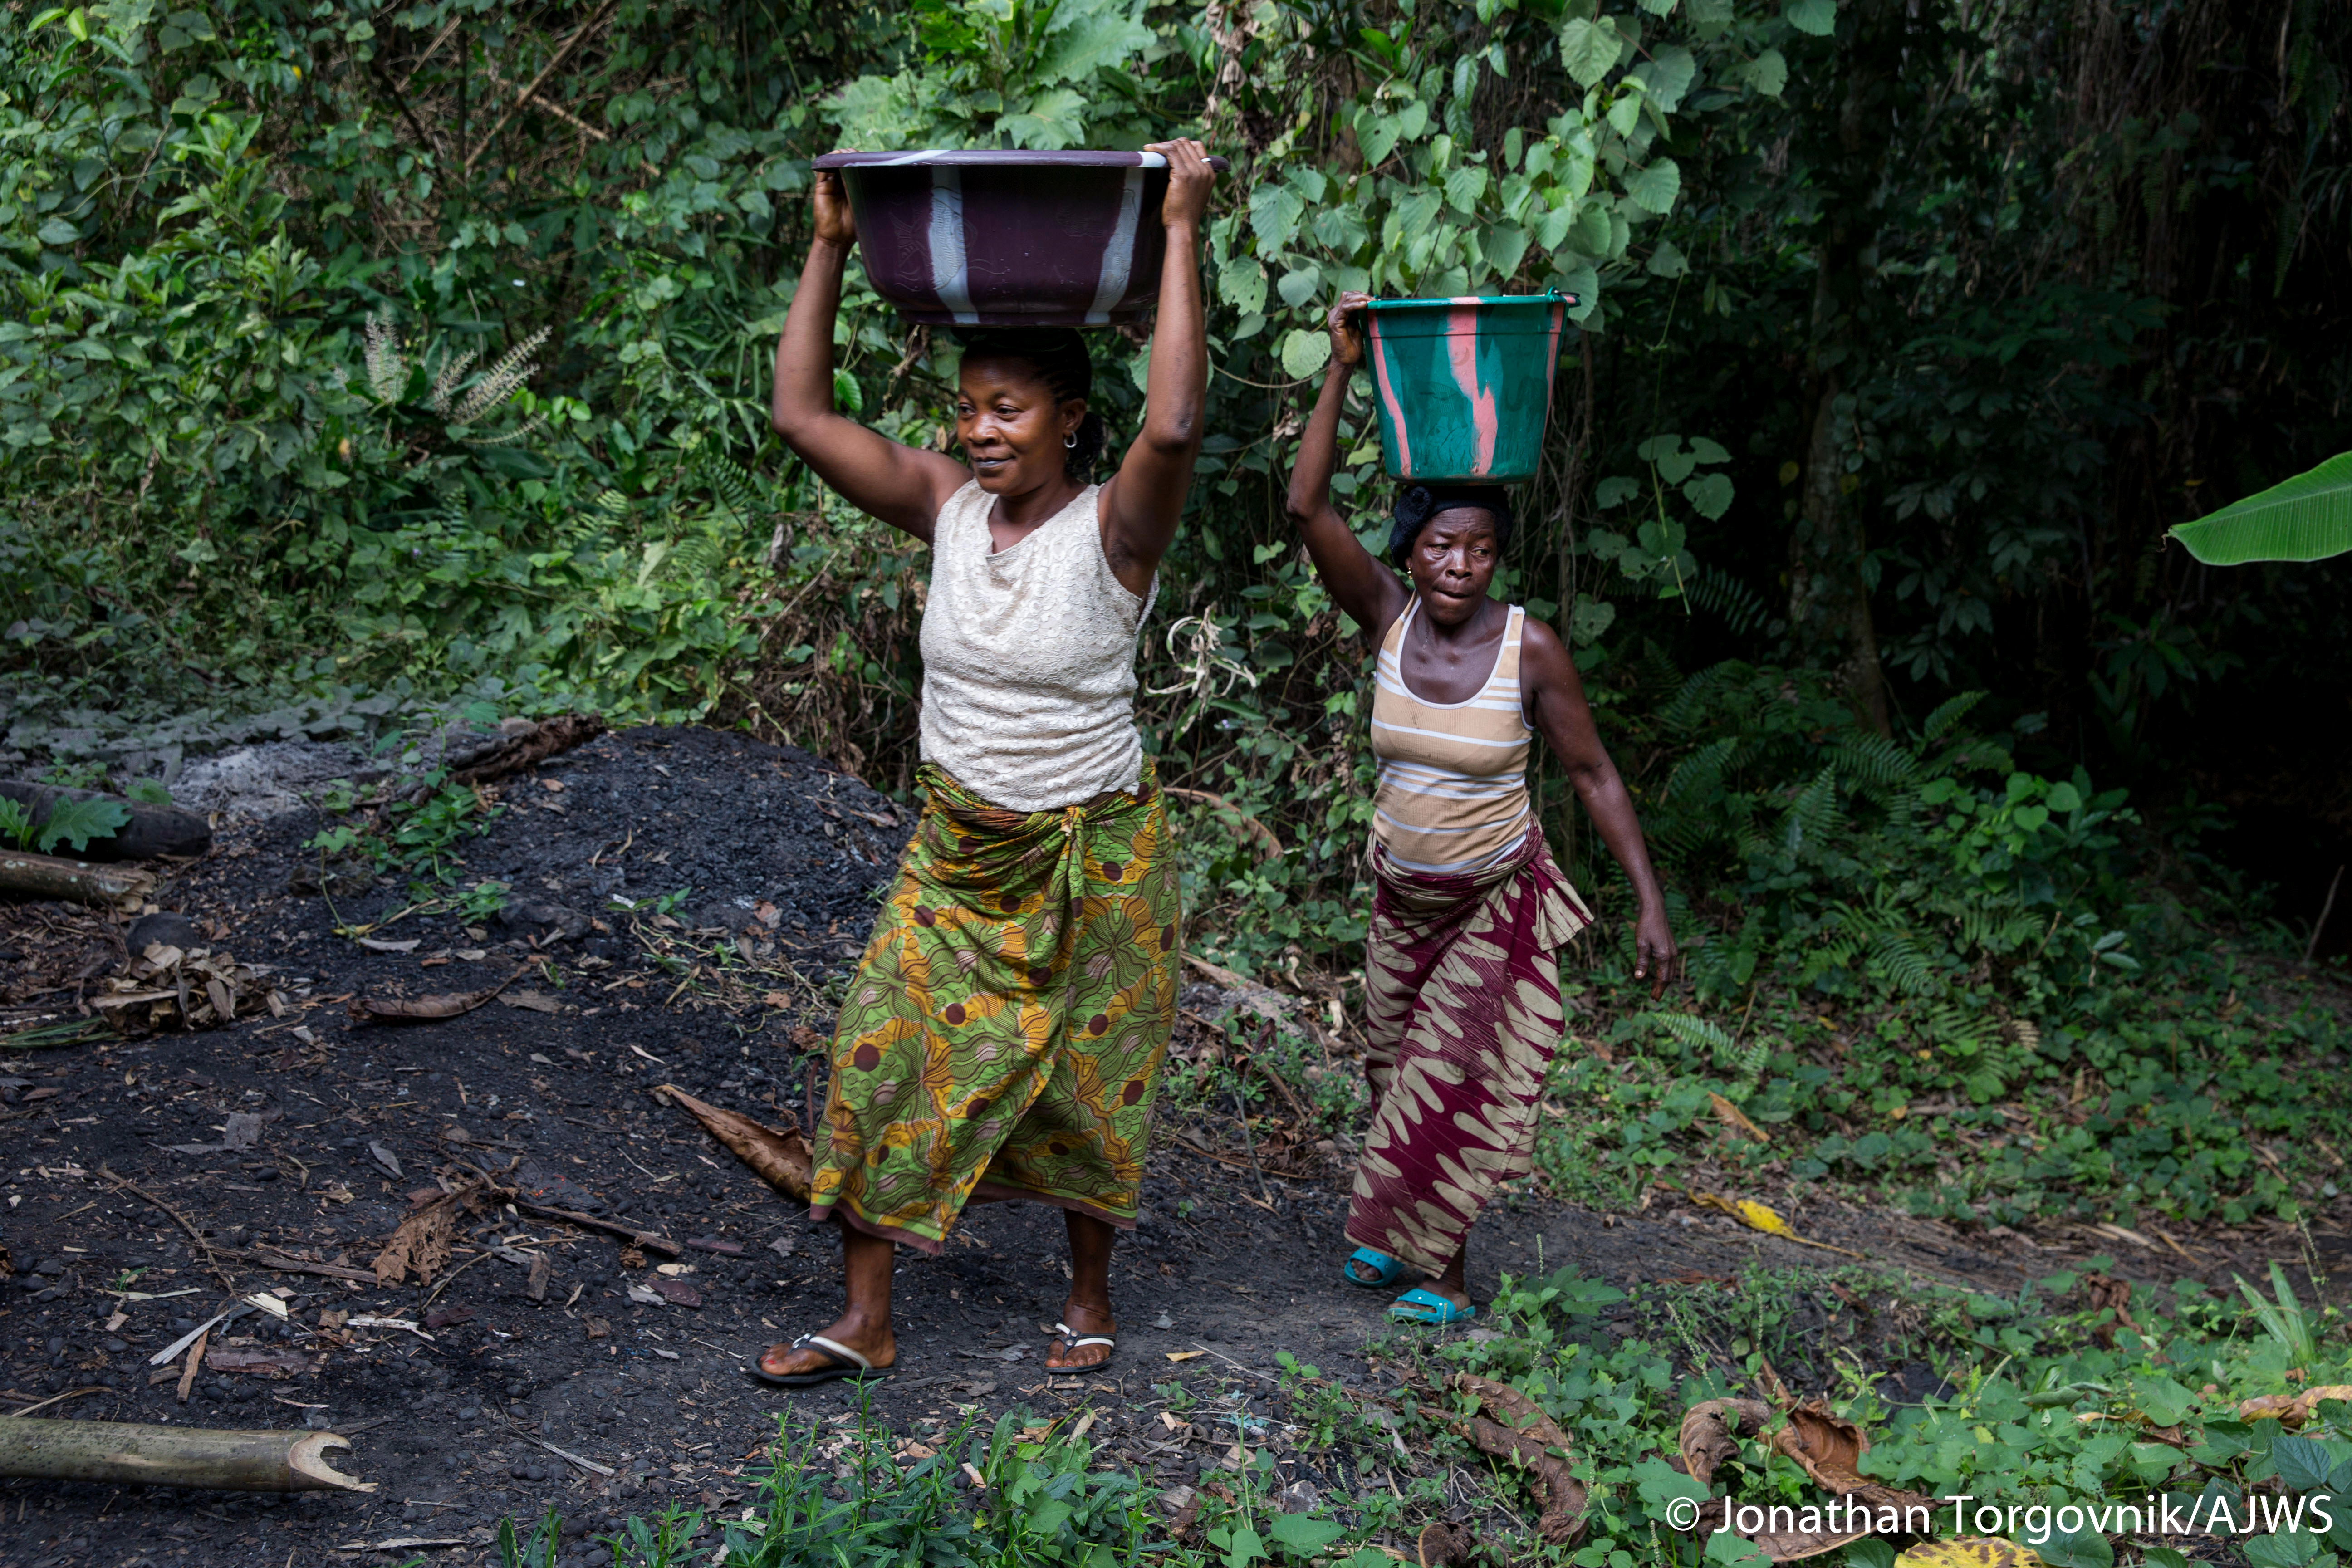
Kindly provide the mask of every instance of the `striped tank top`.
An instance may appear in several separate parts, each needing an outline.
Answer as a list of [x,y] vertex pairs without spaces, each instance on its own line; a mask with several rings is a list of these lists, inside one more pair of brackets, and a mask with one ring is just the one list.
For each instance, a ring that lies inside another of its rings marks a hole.
[[1419,606],[1417,596],[1391,626],[1380,649],[1370,731],[1378,767],[1373,836],[1399,868],[1424,874],[1474,875],[1515,853],[1532,821],[1526,776],[1532,731],[1525,721],[1519,666],[1524,608],[1512,605],[1492,671],[1483,688],[1464,702],[1437,704],[1410,691],[1401,672],[1403,640]]

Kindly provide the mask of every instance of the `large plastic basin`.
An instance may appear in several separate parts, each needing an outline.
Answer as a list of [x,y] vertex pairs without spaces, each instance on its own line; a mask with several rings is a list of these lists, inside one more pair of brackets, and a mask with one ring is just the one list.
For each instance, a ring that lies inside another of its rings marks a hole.
[[834,153],[815,159],[816,169],[841,171],[856,225],[866,274],[875,289],[913,321],[936,324],[1101,326],[1139,321],[1157,297],[1165,247],[1160,211],[1169,179],[1163,155],[1132,151]]
[[1374,380],[1386,472],[1394,477],[1419,481],[1521,482],[1537,475],[1547,426],[1562,324],[1572,298],[1555,291],[1542,295],[1373,300],[1368,308],[1369,358]]

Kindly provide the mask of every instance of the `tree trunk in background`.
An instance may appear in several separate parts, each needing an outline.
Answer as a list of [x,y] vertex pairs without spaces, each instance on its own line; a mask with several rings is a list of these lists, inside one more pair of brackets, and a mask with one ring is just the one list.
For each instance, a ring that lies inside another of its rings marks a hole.
[[1836,43],[1844,92],[1833,139],[1817,149],[1823,198],[1805,392],[1811,416],[1799,516],[1790,544],[1790,616],[1792,636],[1815,662],[1838,668],[1853,700],[1879,732],[1889,729],[1887,704],[1864,570],[1866,547],[1860,512],[1845,490],[1843,458],[1855,438],[1850,389],[1862,379],[1868,355],[1866,293],[1876,261],[1883,166],[1894,133],[1906,17],[1903,0],[1863,0],[1849,8]]

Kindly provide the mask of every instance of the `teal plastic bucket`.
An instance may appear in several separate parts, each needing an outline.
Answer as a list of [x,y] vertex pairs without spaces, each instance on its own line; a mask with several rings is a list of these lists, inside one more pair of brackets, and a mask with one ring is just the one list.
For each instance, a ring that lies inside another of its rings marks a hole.
[[1538,470],[1565,313],[1574,299],[1554,290],[1542,295],[1374,300],[1368,307],[1369,358],[1376,388],[1386,471],[1394,478],[1420,481],[1513,482],[1532,479]]

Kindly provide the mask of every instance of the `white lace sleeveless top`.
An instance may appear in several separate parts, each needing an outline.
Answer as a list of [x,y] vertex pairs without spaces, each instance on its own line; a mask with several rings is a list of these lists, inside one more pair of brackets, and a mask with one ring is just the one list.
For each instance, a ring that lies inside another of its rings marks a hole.
[[935,524],[931,578],[919,635],[924,677],[919,721],[920,756],[995,805],[1026,813],[1081,803],[1107,791],[1139,789],[1144,752],[1133,716],[1136,636],[1157,592],[1139,598],[1118,581],[1103,551],[1097,506],[1100,486],[1090,486],[1023,540],[995,552],[986,521],[995,499],[972,481],[943,504]]

